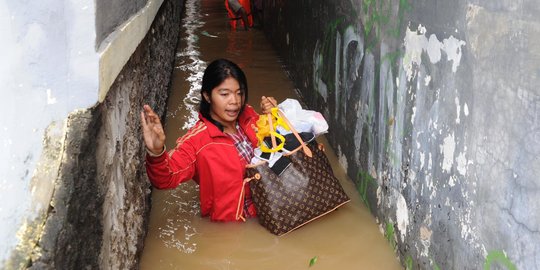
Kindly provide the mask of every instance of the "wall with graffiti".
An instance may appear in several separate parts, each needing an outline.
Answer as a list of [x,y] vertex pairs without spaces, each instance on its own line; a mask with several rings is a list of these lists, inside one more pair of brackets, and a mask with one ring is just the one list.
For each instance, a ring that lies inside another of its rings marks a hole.
[[359,195],[376,218],[383,232],[407,269],[540,269],[540,203],[540,59],[540,7],[531,0],[514,2],[504,0],[484,1],[362,0],[335,1],[317,0],[269,0],[264,2],[264,18],[265,32],[281,56],[291,77],[308,106],[323,113],[329,122],[331,131],[327,137],[338,154],[341,163],[358,187]]

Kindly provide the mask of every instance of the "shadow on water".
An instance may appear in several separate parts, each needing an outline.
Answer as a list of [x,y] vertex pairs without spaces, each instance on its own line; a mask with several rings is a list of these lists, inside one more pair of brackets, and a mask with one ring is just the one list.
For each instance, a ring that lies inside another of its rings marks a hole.
[[[363,206],[352,182],[340,168],[333,150],[327,145],[326,149],[336,175],[351,198],[351,202],[330,214],[283,237],[274,236],[258,224],[256,219],[251,219],[244,223],[213,223],[207,218],[201,218],[198,201],[198,187],[192,180],[173,190],[154,190],[152,196],[152,207],[149,228],[140,265],[140,269],[308,269],[312,258],[317,257],[312,269],[401,269],[390,246],[381,233],[369,211]],[[279,59],[260,30],[230,32],[222,0],[186,0],[180,40],[176,56],[176,65],[168,106],[165,128],[168,149],[173,149],[177,138],[196,122],[200,84],[203,72],[208,62],[216,58],[227,58],[239,64],[246,74],[249,86],[249,103],[257,107],[261,95],[274,96],[279,102],[289,97],[298,99],[292,83],[287,77]],[[325,137],[321,137],[318,141],[327,144]]]

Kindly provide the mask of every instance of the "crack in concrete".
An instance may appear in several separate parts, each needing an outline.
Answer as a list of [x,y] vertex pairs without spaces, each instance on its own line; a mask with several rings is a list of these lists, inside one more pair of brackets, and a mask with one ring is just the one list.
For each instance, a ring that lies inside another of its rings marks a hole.
[[[512,219],[515,223],[522,227],[527,231],[532,234],[539,234],[540,236],[540,231],[539,229],[535,229],[529,228],[529,226],[522,222],[517,219],[512,212],[511,208],[509,209],[504,207],[500,207],[499,205],[499,209],[507,213]],[[511,203],[512,205],[513,203],[513,199]]]

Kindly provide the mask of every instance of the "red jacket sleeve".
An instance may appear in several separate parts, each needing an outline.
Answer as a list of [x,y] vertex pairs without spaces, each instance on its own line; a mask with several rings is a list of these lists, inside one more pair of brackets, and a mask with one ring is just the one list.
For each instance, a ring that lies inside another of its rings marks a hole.
[[169,152],[157,157],[153,157],[147,154],[146,157],[146,166],[147,174],[153,186],[159,189],[169,189],[176,188],[181,183],[189,180],[193,178],[195,173],[195,168],[196,152],[193,147],[189,142],[185,142]]

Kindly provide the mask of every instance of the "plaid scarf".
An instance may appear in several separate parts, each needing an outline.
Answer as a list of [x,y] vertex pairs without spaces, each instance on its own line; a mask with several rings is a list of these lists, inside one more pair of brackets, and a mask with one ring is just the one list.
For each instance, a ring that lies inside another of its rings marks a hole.
[[[226,133],[234,142],[234,144],[239,154],[241,161],[246,165],[250,163],[254,155],[254,150],[252,146],[244,132],[244,131],[236,124],[237,134],[232,134]],[[246,192],[244,199],[244,213],[246,217],[251,217],[255,216],[255,212],[253,203],[250,192]]]
[[249,140],[242,129],[237,125],[236,124],[237,134],[232,134],[226,133],[229,137],[233,139],[236,148],[242,161],[246,164],[250,163],[253,156],[253,152],[254,150]]

